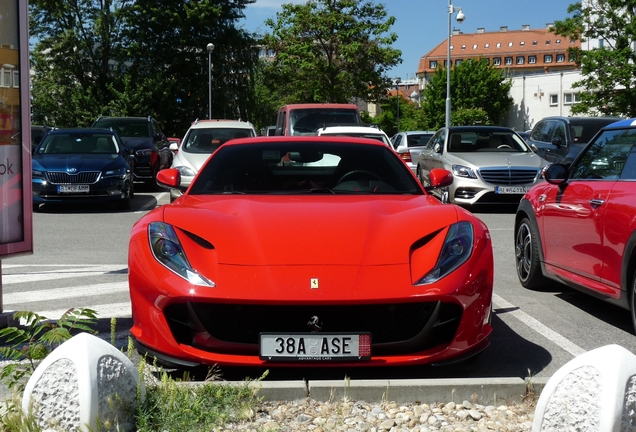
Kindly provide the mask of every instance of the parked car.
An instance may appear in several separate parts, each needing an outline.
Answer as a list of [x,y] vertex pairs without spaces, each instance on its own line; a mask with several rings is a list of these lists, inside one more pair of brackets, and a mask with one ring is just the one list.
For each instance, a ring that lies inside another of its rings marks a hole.
[[[133,227],[129,244],[129,281],[133,318],[132,335],[138,350],[165,365],[193,366],[198,364],[273,367],[306,366],[393,366],[452,362],[468,358],[486,348],[491,330],[491,305],[493,282],[493,250],[487,226],[466,210],[442,203],[429,195],[389,146],[366,139],[343,137],[276,137],[233,139],[217,149],[199,171],[189,189],[176,201],[146,213]],[[158,182],[171,189],[180,185],[180,172],[169,168],[158,173]],[[447,186],[453,178],[447,170],[432,170],[430,188]],[[316,166],[324,158],[335,162]]]
[[289,136],[316,135],[319,128],[331,125],[362,125],[362,122],[358,106],[353,104],[325,103],[310,103],[306,104],[291,104],[280,107],[277,117],[276,129],[275,134]]
[[549,280],[555,280],[629,310],[636,330],[636,196],[636,118],[607,125],[570,165],[555,163],[547,167],[544,174],[546,182],[532,188],[520,202],[515,219],[515,257],[518,277],[524,288],[539,289]]
[[231,139],[256,136],[256,131],[251,123],[238,120],[197,120],[191,126],[184,137],[183,144],[173,161],[172,166],[180,172],[180,188],[170,188],[170,202],[181,196],[181,191],[187,189],[198,171],[208,158],[218,147]]
[[420,153],[424,147],[435,133],[435,131],[405,131],[403,132],[399,132],[391,138],[392,145],[395,150],[411,169],[415,175],[417,173],[417,161]]
[[57,203],[81,203],[114,202],[118,208],[126,209],[130,208],[130,202],[134,195],[134,189],[131,166],[132,158],[125,150],[120,139],[114,131],[83,128],[85,129],[57,129],[50,131],[36,149],[32,156],[32,176],[33,210],[38,211],[40,204]]
[[93,123],[92,128],[112,129],[119,135],[125,147],[135,154],[135,160],[133,176],[136,181],[141,181],[154,188],[156,174],[159,170],[171,167],[174,153],[169,149],[170,143],[162,130],[158,121],[151,117],[100,117]]
[[43,125],[31,125],[31,145],[32,153],[49,131],[51,131],[54,127]]
[[331,126],[318,129],[318,136],[344,136],[366,138],[378,140],[388,146],[392,146],[390,140],[387,134],[379,128],[370,126]]
[[518,135],[510,128],[491,126],[457,126],[438,130],[420,153],[417,163],[417,176],[427,186],[429,172],[435,168],[445,168],[453,173],[454,183],[448,187],[433,191],[443,202],[450,202],[462,205],[518,203],[522,196],[532,186],[541,180],[540,171],[548,163],[534,153]]
[[618,117],[569,117],[553,116],[543,118],[532,128],[526,141],[537,154],[549,162],[571,163],[586,145],[601,128],[622,119]]

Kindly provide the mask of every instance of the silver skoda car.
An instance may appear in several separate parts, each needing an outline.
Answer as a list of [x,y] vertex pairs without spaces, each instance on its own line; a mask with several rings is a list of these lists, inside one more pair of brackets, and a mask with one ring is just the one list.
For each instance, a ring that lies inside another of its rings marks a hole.
[[416,173],[422,183],[428,186],[428,174],[434,168],[444,168],[452,172],[454,181],[452,185],[444,189],[433,191],[443,202],[451,202],[456,204],[470,206],[478,204],[517,204],[528,189],[538,182],[542,181],[541,171],[548,163],[532,151],[522,138],[509,128],[492,126],[457,126],[438,130],[419,155],[417,162]]

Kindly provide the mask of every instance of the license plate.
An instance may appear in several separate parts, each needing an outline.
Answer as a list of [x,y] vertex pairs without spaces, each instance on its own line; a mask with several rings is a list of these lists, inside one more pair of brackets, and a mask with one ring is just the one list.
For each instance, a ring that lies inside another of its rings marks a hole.
[[61,193],[88,193],[90,189],[89,185],[59,185],[58,188],[58,192]]
[[324,361],[369,360],[371,356],[371,333],[354,334],[332,333],[306,333],[294,334],[260,333],[260,356],[261,360],[286,361]]
[[527,188],[522,186],[499,186],[495,188],[495,193],[498,194],[524,194],[527,192]]

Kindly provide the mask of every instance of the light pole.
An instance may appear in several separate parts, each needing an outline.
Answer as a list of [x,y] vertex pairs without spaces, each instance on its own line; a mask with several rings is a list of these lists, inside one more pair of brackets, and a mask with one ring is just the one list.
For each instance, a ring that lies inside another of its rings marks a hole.
[[211,61],[211,55],[214,48],[215,47],[213,43],[208,43],[206,49],[207,47],[208,57],[208,73],[209,95],[209,117],[207,118],[211,119],[212,117],[212,89],[211,72],[212,68]]
[[401,132],[400,131],[399,115],[400,101],[399,84],[401,83],[401,79],[402,78],[398,77],[395,80],[396,87],[397,105],[397,132]]
[[451,107],[450,84],[451,56],[451,17],[454,12],[458,12],[456,18],[457,22],[461,24],[464,21],[465,17],[460,6],[456,8],[451,4],[451,0],[448,0],[448,28],[447,51],[447,87],[446,110],[445,126],[448,128],[451,124]]

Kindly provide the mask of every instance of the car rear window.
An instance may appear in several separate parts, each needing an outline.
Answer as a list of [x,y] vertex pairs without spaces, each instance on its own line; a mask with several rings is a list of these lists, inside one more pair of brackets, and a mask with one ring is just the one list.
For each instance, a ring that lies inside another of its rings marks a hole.
[[199,128],[190,130],[185,139],[182,150],[192,153],[213,153],[219,146],[232,139],[239,138],[255,137],[253,130],[248,128]]
[[570,125],[572,138],[575,143],[587,143],[604,127],[617,121],[617,119],[570,119]]
[[318,141],[313,143],[303,142],[274,142],[223,146],[212,156],[196,178],[190,190],[190,194],[242,193],[257,194],[299,194],[314,193],[337,194],[423,194],[422,190],[408,168],[401,161],[392,149],[386,146],[351,144]]

